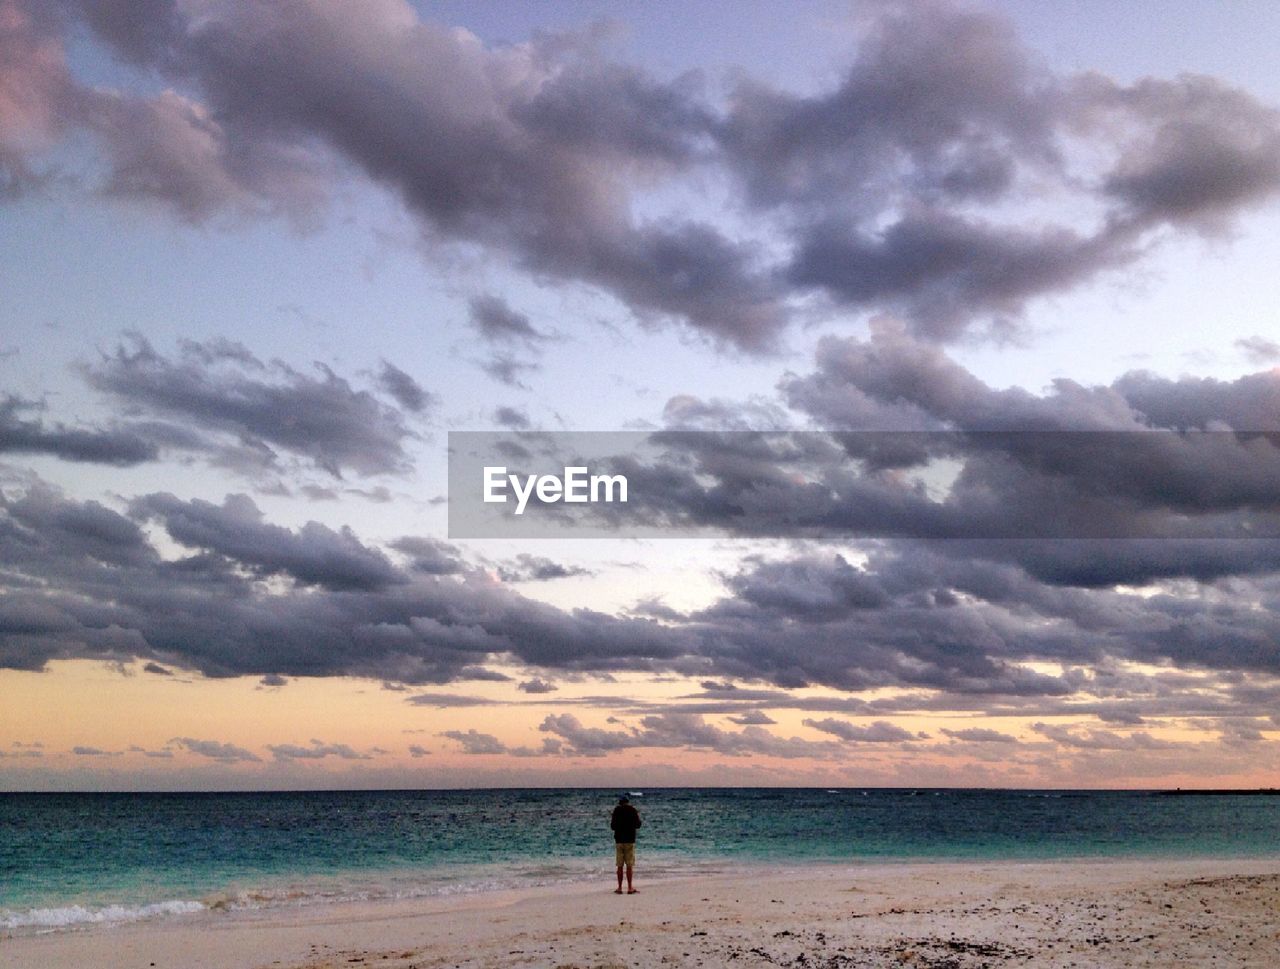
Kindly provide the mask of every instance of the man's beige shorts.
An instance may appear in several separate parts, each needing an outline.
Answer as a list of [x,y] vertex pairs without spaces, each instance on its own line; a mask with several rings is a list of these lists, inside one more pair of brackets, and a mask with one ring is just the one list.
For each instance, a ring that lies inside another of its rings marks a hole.
[[617,866],[634,866],[635,862],[635,843],[615,843],[616,863]]

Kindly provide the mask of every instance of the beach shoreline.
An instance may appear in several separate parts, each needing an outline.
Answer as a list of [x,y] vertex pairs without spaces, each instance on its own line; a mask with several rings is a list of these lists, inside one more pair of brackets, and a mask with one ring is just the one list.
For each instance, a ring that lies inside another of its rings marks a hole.
[[256,969],[269,966],[312,969],[369,964],[395,969],[438,967],[606,967],[663,965],[740,966],[913,966],[961,969],[986,965],[1107,966],[1280,966],[1280,858],[1123,859],[1054,861],[890,862],[800,865],[647,881],[641,859],[635,896],[615,896],[611,880],[379,902],[348,902],[293,908],[214,912],[0,939],[4,964],[30,969],[155,967],[159,969]]

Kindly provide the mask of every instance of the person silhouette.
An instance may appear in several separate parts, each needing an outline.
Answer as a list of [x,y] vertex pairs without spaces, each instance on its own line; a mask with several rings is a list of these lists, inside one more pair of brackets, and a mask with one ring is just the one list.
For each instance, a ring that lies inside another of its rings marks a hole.
[[614,894],[623,894],[623,876],[625,871],[628,894],[634,894],[638,891],[633,886],[633,873],[635,861],[635,849],[636,833],[643,823],[638,810],[630,803],[627,795],[622,794],[614,808],[611,817],[610,826],[614,834],[617,872],[617,888]]

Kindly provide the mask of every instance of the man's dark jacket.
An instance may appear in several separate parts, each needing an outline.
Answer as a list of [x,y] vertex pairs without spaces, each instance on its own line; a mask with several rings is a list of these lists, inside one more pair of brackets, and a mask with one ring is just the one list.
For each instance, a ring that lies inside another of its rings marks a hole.
[[610,825],[614,833],[616,843],[628,844],[636,842],[636,831],[642,823],[639,813],[635,807],[628,803],[616,805],[612,813]]

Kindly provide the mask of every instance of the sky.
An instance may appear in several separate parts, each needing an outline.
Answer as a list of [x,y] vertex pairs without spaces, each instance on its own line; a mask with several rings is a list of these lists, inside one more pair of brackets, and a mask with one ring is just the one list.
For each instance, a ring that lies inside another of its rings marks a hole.
[[[1105,787],[1274,786],[1280,763],[1280,565],[1280,409],[1280,82],[1269,41],[1280,29],[1275,5],[982,2],[492,3],[306,0],[0,0],[0,790],[727,785]],[[657,463],[620,453],[637,472],[638,506],[671,537],[457,539],[448,535],[448,432],[621,431],[680,442]],[[802,454],[722,431],[804,431]],[[895,448],[872,448],[861,431],[894,432]]]

